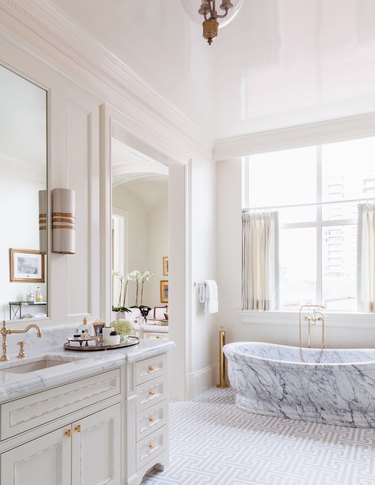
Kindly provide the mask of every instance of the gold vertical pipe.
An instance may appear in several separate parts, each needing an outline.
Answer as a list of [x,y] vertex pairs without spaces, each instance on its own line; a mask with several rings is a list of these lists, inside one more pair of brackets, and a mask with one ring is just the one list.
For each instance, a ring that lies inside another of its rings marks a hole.
[[225,333],[225,329],[222,327],[220,327],[219,334],[219,379],[219,384],[216,386],[219,388],[227,388],[229,387],[227,383],[226,372],[226,363],[225,356],[223,352],[223,347],[225,344],[226,337]]

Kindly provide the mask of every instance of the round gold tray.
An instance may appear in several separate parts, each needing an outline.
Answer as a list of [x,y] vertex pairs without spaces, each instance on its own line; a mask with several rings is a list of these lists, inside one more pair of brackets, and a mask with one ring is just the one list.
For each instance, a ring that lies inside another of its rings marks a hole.
[[[139,342],[139,337],[132,337],[128,337],[129,341],[115,345],[108,345],[96,342],[96,345],[88,345],[88,341],[97,340],[92,338],[86,339],[68,339],[68,342],[64,344],[64,350],[83,351],[94,351],[107,350],[118,349],[131,346],[137,345]],[[72,342],[80,342],[80,345],[72,345],[71,341]],[[86,344],[83,343],[86,342]]]

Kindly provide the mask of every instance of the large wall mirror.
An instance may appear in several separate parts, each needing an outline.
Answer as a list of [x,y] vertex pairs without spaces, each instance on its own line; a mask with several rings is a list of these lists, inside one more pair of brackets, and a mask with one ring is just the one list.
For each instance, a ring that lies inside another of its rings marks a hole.
[[0,65],[0,202],[1,206],[0,217],[1,228],[0,247],[0,304],[2,320],[39,319],[47,317],[47,149],[47,92],[43,89],[8,69]]

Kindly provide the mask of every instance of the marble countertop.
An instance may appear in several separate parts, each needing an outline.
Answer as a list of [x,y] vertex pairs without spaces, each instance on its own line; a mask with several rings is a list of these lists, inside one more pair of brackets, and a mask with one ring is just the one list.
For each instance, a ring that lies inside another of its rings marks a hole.
[[[163,340],[144,339],[137,345],[120,349],[105,351],[93,351],[88,353],[73,351],[65,351],[62,345],[49,345],[48,349],[44,346],[38,350],[35,344],[32,354],[24,359],[19,359],[12,354],[10,361],[0,363],[0,402],[22,397],[32,393],[39,392],[55,386],[61,385],[118,367],[122,364],[148,358],[166,352],[174,346],[174,342]],[[61,360],[64,364],[24,373],[12,373],[12,367],[33,363],[44,359],[49,360]]]

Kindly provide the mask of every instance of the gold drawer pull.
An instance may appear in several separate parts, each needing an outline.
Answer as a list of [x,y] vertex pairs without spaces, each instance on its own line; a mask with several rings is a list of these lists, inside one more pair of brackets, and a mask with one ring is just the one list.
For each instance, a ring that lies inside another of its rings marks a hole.
[[149,366],[148,368],[148,372],[149,372],[151,373],[156,371],[157,369],[157,368],[153,366]]
[[75,431],[77,432],[81,432],[81,425],[80,424],[75,426]]
[[152,390],[149,390],[148,394],[151,396],[155,395],[155,393],[156,393],[154,389],[150,389]]
[[70,438],[71,436],[71,430],[70,428],[64,431],[64,435]]
[[148,446],[148,448],[152,450],[152,449],[156,448],[156,444],[154,443],[150,443]]
[[156,420],[156,417],[154,416],[150,416],[148,419],[149,422],[152,423]]

